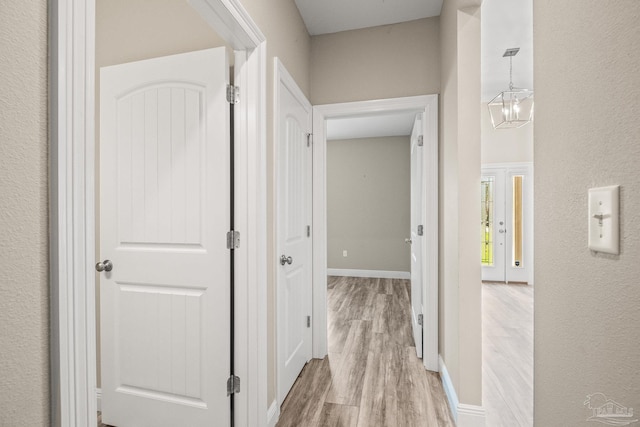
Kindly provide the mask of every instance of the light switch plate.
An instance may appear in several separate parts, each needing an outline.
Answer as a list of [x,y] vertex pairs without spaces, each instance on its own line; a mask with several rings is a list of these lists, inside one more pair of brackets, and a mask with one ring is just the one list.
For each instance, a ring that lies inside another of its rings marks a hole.
[[588,223],[588,247],[593,251],[615,254],[619,254],[619,185],[588,189],[588,210],[589,214]]

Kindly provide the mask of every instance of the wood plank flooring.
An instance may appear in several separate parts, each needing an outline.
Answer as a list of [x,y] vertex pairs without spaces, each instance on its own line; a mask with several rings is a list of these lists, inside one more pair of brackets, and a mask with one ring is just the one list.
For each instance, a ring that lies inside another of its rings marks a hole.
[[439,375],[425,370],[421,360],[417,358],[410,324],[410,284],[409,280],[330,277],[328,285],[328,335],[329,355],[323,360],[314,359],[306,365],[282,406],[278,427],[313,427],[318,426],[335,427],[420,426],[454,427]]
[[482,301],[483,308],[483,405],[486,411],[486,425],[493,427],[533,427],[533,286],[498,283],[483,283]]

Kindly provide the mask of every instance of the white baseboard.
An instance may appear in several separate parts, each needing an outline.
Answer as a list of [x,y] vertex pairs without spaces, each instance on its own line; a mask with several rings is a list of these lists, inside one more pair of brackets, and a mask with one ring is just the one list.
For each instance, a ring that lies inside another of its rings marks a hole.
[[339,269],[327,268],[327,275],[334,276],[362,277],[369,278],[378,278],[401,279],[411,279],[410,272],[400,271],[367,270],[345,269]]
[[276,400],[274,400],[270,406],[268,410],[267,417],[267,427],[275,427],[275,426],[279,419],[280,412],[280,408]]
[[445,364],[441,356],[439,356],[439,368],[444,390],[447,397],[448,403],[457,427],[485,427],[486,414],[484,408],[480,406],[464,404],[459,402],[456,391],[448,372]]
[[445,365],[444,361],[439,354],[439,369],[443,385],[444,390],[447,397],[448,403],[454,419],[457,425],[458,417],[458,412],[459,402],[456,391]]
[[101,388],[97,388],[96,390],[96,394],[97,410],[100,411],[101,411],[101,400],[102,392]]
[[458,414],[457,427],[485,427],[486,419],[486,413],[483,407],[474,405],[462,404],[458,404]]

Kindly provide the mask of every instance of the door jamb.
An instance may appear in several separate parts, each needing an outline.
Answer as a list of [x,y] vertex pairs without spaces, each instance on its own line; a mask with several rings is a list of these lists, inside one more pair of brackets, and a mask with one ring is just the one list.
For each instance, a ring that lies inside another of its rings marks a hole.
[[313,152],[313,292],[313,358],[324,358],[328,353],[327,338],[327,254],[326,142],[326,120],[332,118],[355,116],[370,113],[418,110],[425,110],[423,163],[425,170],[425,190],[426,209],[424,221],[425,252],[423,258],[423,301],[425,324],[423,330],[423,339],[424,345],[423,362],[426,369],[438,372],[438,364],[438,94],[409,97],[322,105],[313,106],[313,131],[314,135]]
[[[95,259],[95,204],[94,194],[95,172],[95,0],[57,0],[49,3],[50,87],[49,92],[50,138],[50,318],[51,422],[53,426],[97,426],[96,378]],[[245,390],[237,396],[235,417],[239,425],[266,426],[266,391],[267,385],[266,344],[266,253],[266,39],[238,0],[188,0],[202,17],[235,49],[237,85],[242,85],[242,100],[236,114],[236,225],[243,234],[243,244],[236,254],[236,349],[237,375],[244,379]]]

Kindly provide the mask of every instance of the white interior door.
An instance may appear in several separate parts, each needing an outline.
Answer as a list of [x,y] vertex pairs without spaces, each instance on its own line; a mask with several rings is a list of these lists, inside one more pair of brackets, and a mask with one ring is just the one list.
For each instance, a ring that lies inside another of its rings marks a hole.
[[277,138],[275,142],[277,147],[277,313],[278,369],[278,401],[282,403],[305,364],[312,358],[312,331],[311,327],[312,293],[312,261],[311,254],[312,242],[310,233],[312,193],[312,151],[307,137],[311,128],[311,106],[282,65],[277,63],[277,107]]
[[482,279],[486,281],[511,282],[532,282],[533,240],[532,184],[530,166],[483,167],[481,186],[481,241],[482,263]]
[[423,259],[423,246],[424,242],[423,231],[419,232],[419,228],[424,226],[423,203],[424,184],[423,163],[423,147],[419,142],[421,137],[423,138],[423,127],[422,114],[419,114],[415,121],[411,137],[411,148],[410,185],[411,189],[410,238],[408,242],[411,246],[411,300],[413,333],[417,356],[422,359],[423,349],[423,334],[422,317],[423,309],[422,305],[423,279],[422,269]]
[[103,422],[114,426],[208,426],[229,424],[230,407],[225,387],[230,370],[230,255],[225,243],[230,221],[229,105],[226,101],[228,69],[225,47],[107,67],[101,70],[100,195],[100,257],[112,261],[113,271],[101,273],[101,324],[102,400]]

